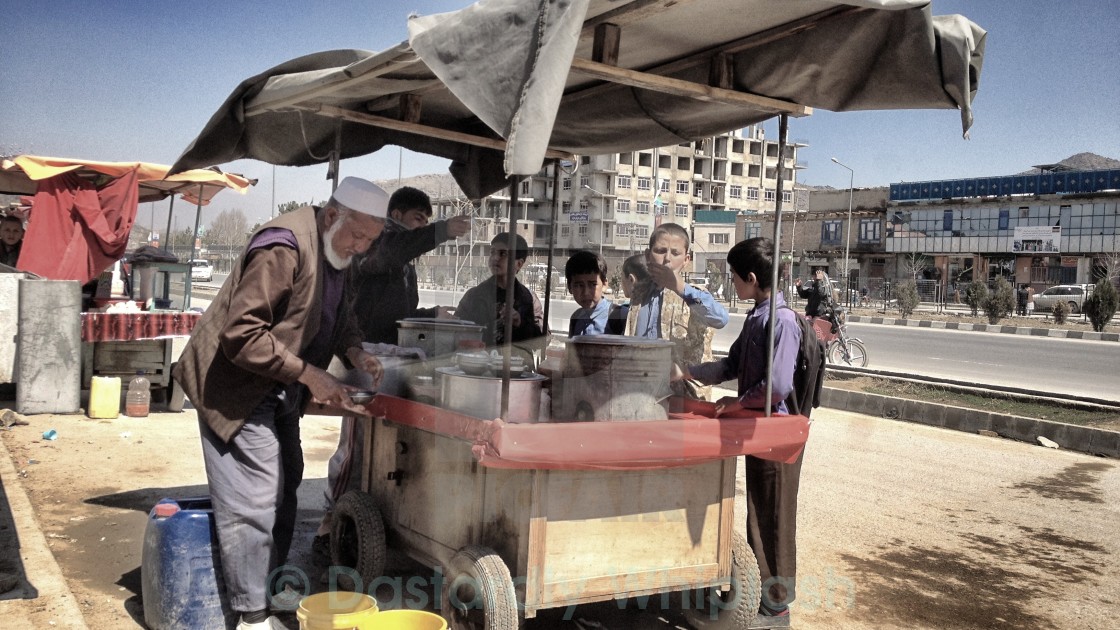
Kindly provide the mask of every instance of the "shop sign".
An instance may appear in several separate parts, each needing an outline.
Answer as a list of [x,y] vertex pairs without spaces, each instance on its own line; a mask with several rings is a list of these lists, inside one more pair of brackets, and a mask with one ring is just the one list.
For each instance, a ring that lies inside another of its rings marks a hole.
[[1077,267],[1078,261],[1078,257],[1074,256],[1061,256],[1061,267]]
[[1014,235],[1012,243],[1012,253],[1046,253],[1057,254],[1060,250],[1061,226],[1021,226],[1014,228]]

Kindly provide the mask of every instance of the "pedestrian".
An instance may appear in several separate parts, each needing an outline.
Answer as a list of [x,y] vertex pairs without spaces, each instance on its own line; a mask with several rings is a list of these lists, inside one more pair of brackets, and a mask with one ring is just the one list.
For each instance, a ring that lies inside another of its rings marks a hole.
[[1035,306],[1035,290],[1029,285],[1027,285],[1027,291],[1026,314],[1028,317],[1033,315],[1034,310]]
[[21,251],[23,238],[25,232],[23,222],[19,217],[12,215],[4,215],[0,220],[0,263],[15,268],[18,263]]
[[[771,291],[771,276],[775,259],[771,239],[761,237],[739,242],[727,254],[736,295],[742,300],[754,300],[755,305],[746,317],[742,331],[724,359],[674,368],[673,378],[693,378],[703,383],[714,384],[737,378],[737,395],[721,398],[716,405],[717,416],[743,409],[769,409],[774,413],[788,413],[786,401],[793,391],[796,361],[801,342],[801,329],[796,319],[798,315],[786,306],[783,293]],[[790,626],[789,604],[795,599],[796,569],[796,514],[802,453],[793,464],[787,464],[745,455],[747,518],[746,523],[747,539],[756,557],[761,576],[762,596],[760,608],[749,628],[784,628]],[[771,299],[776,301],[771,397],[767,401],[768,327]]]
[[237,630],[277,630],[285,626],[267,613],[275,601],[269,577],[286,562],[296,522],[297,491],[303,476],[303,457],[298,422],[306,405],[313,400],[360,414],[364,410],[349,401],[350,389],[325,371],[332,355],[345,356],[352,365],[370,374],[375,384],[381,378],[381,362],[364,350],[346,290],[346,271],[354,256],[365,252],[384,228],[388,195],[374,183],[348,176],[323,207],[305,206],[273,219],[254,232],[227,281],[195,327],[173,373],[198,413],[206,475],[212,504],[225,588],[230,606],[240,617]]
[[1017,314],[1020,316],[1027,316],[1027,301],[1028,296],[1027,285],[1023,283],[1020,283],[1017,289],[1016,294]]
[[613,302],[603,297],[608,271],[606,262],[599,254],[586,250],[579,250],[571,255],[565,265],[565,277],[568,290],[579,307],[571,314],[569,328],[569,337],[605,334],[610,332],[611,316],[615,311]]
[[[538,297],[527,287],[516,279],[516,275],[525,264],[528,253],[528,246],[524,238],[518,234],[511,235],[504,231],[492,238],[488,264],[492,276],[466,291],[455,310],[455,317],[483,326],[483,342],[490,347],[502,345],[505,341],[505,319],[507,314],[511,317],[513,326],[511,343],[527,361],[528,365],[536,366],[536,355],[548,345],[542,305]],[[513,278],[508,277],[508,259],[510,255],[515,257]]]
[[[729,320],[728,312],[709,292],[685,282],[681,274],[684,266],[691,259],[689,233],[683,226],[673,223],[663,223],[652,232],[645,255],[652,288],[638,301],[632,301],[627,317],[626,334],[642,337],[666,339],[673,342],[672,357],[674,364],[683,365],[700,363],[712,359],[711,345],[715,330],[724,328]],[[710,396],[710,387],[688,379],[673,382],[674,394],[705,400]]]
[[[416,317],[449,317],[447,307],[419,308],[418,282],[413,260],[444,243],[469,233],[472,219],[465,215],[430,223],[433,210],[429,196],[421,190],[407,186],[394,191],[388,200],[385,230],[365,254],[356,256],[350,278],[356,320],[364,343],[397,346],[397,322],[402,319]],[[326,510],[312,543],[312,549],[317,561],[330,560],[330,530],[334,504],[344,493],[358,488],[359,480],[355,472],[361,470],[362,454],[356,446],[363,444],[364,425],[353,416],[344,416],[341,423],[338,446],[328,465],[328,482],[325,490]]]

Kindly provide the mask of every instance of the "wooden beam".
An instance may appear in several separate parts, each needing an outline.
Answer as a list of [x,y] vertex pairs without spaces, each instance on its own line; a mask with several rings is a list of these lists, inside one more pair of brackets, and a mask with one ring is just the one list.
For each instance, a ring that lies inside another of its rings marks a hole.
[[422,99],[419,95],[406,93],[400,95],[399,102],[399,116],[401,121],[412,123],[419,123],[421,115]]
[[[294,105],[290,109],[296,109],[336,119],[340,119],[381,128],[457,142],[464,144],[502,151],[506,150],[507,143],[503,140],[478,136],[420,124],[407,122],[385,117],[353,111],[330,105]],[[545,152],[545,157],[572,160],[576,159],[576,154],[550,149]]]
[[617,24],[603,23],[596,26],[593,46],[592,59],[597,62],[617,67],[621,30]]
[[654,15],[673,9],[677,10],[697,0],[633,0],[620,6],[602,13],[585,21],[581,34],[581,38],[591,35],[599,25],[608,22],[621,27],[630,24],[642,21]]
[[572,71],[611,82],[668,94],[693,98],[702,101],[741,106],[749,106],[779,113],[787,113],[794,116],[806,116],[812,114],[812,108],[776,99],[709,86],[663,76],[614,67],[584,59],[574,58],[571,67]]
[[733,83],[734,59],[731,54],[725,53],[719,53],[711,59],[709,74],[709,85],[720,88],[727,89],[733,89]]

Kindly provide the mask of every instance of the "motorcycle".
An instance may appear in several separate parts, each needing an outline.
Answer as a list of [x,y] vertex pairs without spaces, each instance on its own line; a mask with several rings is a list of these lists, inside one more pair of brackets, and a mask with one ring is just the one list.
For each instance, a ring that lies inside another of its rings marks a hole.
[[845,308],[830,303],[825,309],[825,315],[817,317],[808,317],[813,325],[818,337],[826,346],[826,358],[831,363],[859,367],[866,367],[869,361],[867,352],[863,342],[859,339],[848,336],[846,329],[846,320],[847,314]]

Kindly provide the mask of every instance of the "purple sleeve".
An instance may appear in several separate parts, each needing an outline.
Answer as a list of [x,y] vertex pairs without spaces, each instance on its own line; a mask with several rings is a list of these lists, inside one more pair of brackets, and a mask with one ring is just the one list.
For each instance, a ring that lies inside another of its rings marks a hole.
[[[801,328],[792,318],[798,316],[788,309],[779,309],[775,329],[775,353],[771,406],[779,408],[779,411],[785,411],[784,402],[793,390],[793,382],[796,360],[801,341]],[[739,402],[745,409],[765,409],[766,378],[764,376],[739,397]]]

